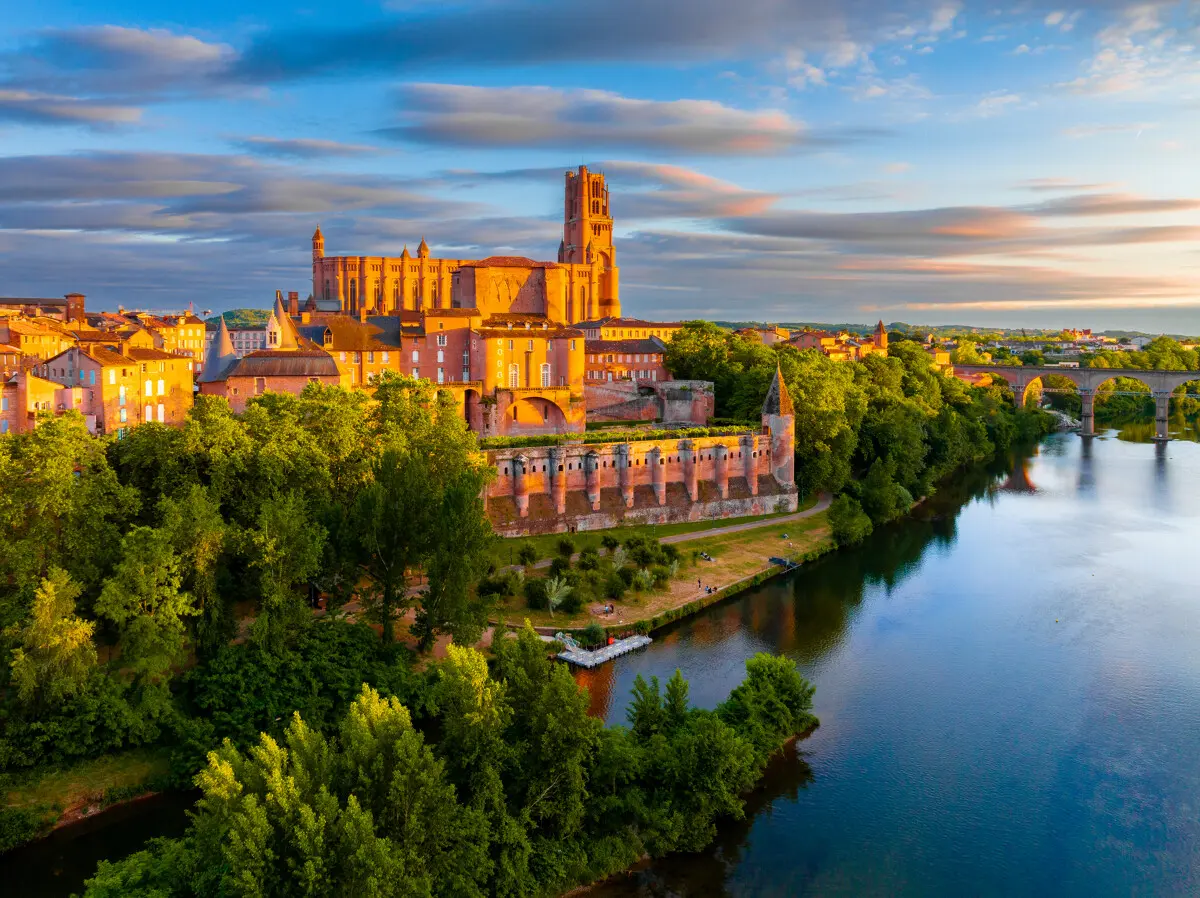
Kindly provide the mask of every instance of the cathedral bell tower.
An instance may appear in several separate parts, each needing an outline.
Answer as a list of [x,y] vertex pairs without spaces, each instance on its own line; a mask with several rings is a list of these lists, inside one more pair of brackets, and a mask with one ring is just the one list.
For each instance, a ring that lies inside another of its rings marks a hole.
[[620,316],[619,284],[613,239],[613,224],[609,204],[609,194],[604,175],[591,172],[583,165],[576,171],[565,171],[564,214],[564,231],[559,253],[559,263],[575,266],[588,266],[591,272],[572,270],[567,303],[571,319],[577,321],[587,318],[605,316]]

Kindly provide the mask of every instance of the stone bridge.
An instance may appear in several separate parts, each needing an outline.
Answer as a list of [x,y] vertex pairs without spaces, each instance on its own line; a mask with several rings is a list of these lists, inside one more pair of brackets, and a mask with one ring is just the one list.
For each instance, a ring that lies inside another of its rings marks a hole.
[[1072,381],[1077,387],[1082,400],[1081,434],[1088,436],[1094,435],[1094,405],[1096,392],[1104,382],[1119,377],[1135,379],[1148,386],[1155,401],[1155,440],[1169,440],[1168,423],[1169,400],[1174,390],[1191,381],[1200,381],[1200,372],[1191,371],[1093,368],[1071,368],[1048,366],[954,365],[955,374],[989,374],[1003,378],[1011,387],[1018,407],[1024,406],[1028,389],[1032,384],[1047,375],[1061,376]]

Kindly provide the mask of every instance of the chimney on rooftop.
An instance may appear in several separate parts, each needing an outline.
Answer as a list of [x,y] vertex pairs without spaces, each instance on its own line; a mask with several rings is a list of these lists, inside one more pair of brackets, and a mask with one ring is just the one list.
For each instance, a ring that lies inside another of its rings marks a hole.
[[288,292],[288,303],[287,307],[289,316],[296,317],[299,313],[299,307],[298,292]]

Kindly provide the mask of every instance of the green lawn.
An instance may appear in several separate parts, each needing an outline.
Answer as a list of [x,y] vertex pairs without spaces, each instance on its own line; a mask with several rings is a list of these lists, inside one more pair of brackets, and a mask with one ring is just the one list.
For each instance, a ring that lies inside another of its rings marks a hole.
[[3,806],[7,808],[55,808],[60,811],[85,800],[100,799],[108,790],[142,786],[166,775],[170,769],[166,750],[137,749],[118,754],[105,756],[66,767],[37,770],[7,775],[2,782]]
[[[602,536],[612,534],[622,541],[636,535],[645,535],[657,538],[776,518],[788,513],[775,513],[766,515],[657,525],[632,525],[604,530],[587,531],[569,535],[578,551],[588,547],[600,548]],[[548,535],[503,539],[494,546],[492,557],[498,567],[516,563],[516,554],[520,545],[526,542],[532,543],[538,553],[539,560],[550,558],[557,554],[557,543],[567,534],[550,534]],[[808,508],[816,503],[816,495],[801,501],[800,510]],[[691,543],[685,545],[690,549]]]

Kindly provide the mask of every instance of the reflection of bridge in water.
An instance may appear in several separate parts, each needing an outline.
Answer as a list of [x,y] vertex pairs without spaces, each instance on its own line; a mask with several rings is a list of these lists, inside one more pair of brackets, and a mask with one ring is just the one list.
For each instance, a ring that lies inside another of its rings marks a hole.
[[1169,401],[1174,390],[1190,381],[1200,381],[1200,372],[1132,369],[1080,368],[1066,368],[1049,366],[954,365],[955,372],[966,374],[989,374],[1003,378],[1013,389],[1015,403],[1023,408],[1029,387],[1044,376],[1055,375],[1071,380],[1076,386],[1083,404],[1081,433],[1086,436],[1094,435],[1094,406],[1097,390],[1104,382],[1119,377],[1138,380],[1149,388],[1155,403],[1155,441],[1165,441],[1170,439],[1168,428]]

